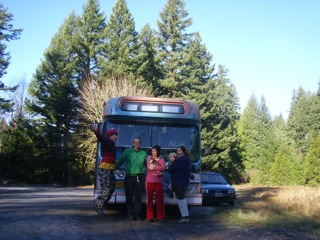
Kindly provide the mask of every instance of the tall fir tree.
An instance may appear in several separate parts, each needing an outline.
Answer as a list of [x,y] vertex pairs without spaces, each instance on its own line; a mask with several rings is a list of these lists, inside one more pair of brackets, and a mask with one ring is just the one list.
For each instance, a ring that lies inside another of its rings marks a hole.
[[99,64],[101,69],[101,73],[102,79],[107,76],[111,76],[117,78],[124,78],[132,80],[137,78],[138,61],[137,58],[138,52],[140,48],[138,38],[138,34],[135,28],[135,24],[134,19],[131,14],[128,8],[127,4],[125,0],[117,0],[113,8],[113,10],[107,23],[106,32],[106,37],[107,41],[103,49],[103,58],[99,58]]
[[44,162],[45,167],[48,172],[48,181],[60,181],[66,184],[69,180],[69,173],[76,165],[75,145],[73,139],[72,133],[76,131],[78,122],[77,115],[78,106],[77,75],[75,64],[72,58],[73,52],[71,51],[72,39],[77,28],[77,17],[72,12],[59,29],[58,33],[53,37],[50,45],[44,54],[44,59],[38,67],[29,87],[30,99],[26,102],[29,109],[39,121],[39,123],[42,127],[42,133],[43,137],[42,141],[38,143],[39,151]]
[[[22,29],[14,29],[12,23],[11,25],[11,21],[13,21],[13,14],[9,13],[7,8],[4,8],[3,4],[1,2],[0,5],[0,79],[5,75],[6,74],[6,70],[8,67],[10,63],[10,53],[5,51],[7,47],[5,42],[10,42],[10,41],[19,39],[22,32]],[[0,96],[0,113],[2,113],[10,111],[13,105],[12,101],[4,98]],[[10,91],[15,91],[17,88],[17,86],[12,87],[8,87],[0,80],[0,90],[1,91],[5,92]]]
[[270,171],[270,181],[272,185],[277,185],[281,186],[286,185],[293,185],[294,171],[293,166],[294,168],[293,159],[294,157],[292,152],[290,148],[290,146],[282,145],[277,151],[276,155],[275,156],[275,160],[272,165]]
[[106,40],[105,34],[106,24],[106,18],[104,13],[100,11],[100,5],[98,0],[88,0],[86,4],[83,6],[82,13],[78,18],[77,29],[74,34],[72,45],[73,56],[73,61],[77,70],[79,81],[86,79],[87,80],[97,79],[99,75],[100,71],[100,67],[98,63],[99,58],[103,57],[103,52],[102,50]]
[[238,131],[240,138],[240,142],[241,154],[245,167],[247,171],[253,171],[258,168],[257,156],[258,156],[257,148],[257,144],[259,141],[259,135],[257,131],[258,126],[259,104],[257,99],[254,94],[250,98],[242,113],[238,126]]
[[273,129],[273,122],[268,108],[264,96],[262,96],[260,101],[258,118],[259,120],[259,127],[255,130],[259,131],[257,148],[258,148],[257,155],[259,163],[258,165],[259,175],[255,181],[256,183],[263,184],[268,184],[270,177],[270,169],[272,164],[274,160],[276,150],[275,139]]
[[296,149],[298,155],[304,156],[307,151],[311,136],[311,132],[310,132],[313,119],[310,119],[310,93],[305,91],[301,86],[297,91],[293,93],[293,98],[292,98],[290,111],[287,123],[289,135],[294,141]]
[[211,81],[210,91],[207,92],[207,102],[203,109],[202,120],[202,125],[203,129],[202,134],[204,146],[209,146],[212,150],[211,154],[203,157],[203,169],[212,170],[221,172],[232,182],[240,182],[242,174],[243,167],[241,159],[239,155],[239,142],[236,125],[240,117],[239,110],[239,100],[234,86],[227,77],[227,70],[220,64],[217,76]]
[[182,0],[168,0],[163,10],[160,14],[161,21],[157,20],[158,30],[158,40],[160,63],[163,70],[164,78],[160,80],[161,90],[159,94],[164,97],[185,98],[188,90],[188,85],[185,85],[187,81],[188,76],[182,76],[182,69],[188,60],[185,55],[194,35],[185,31],[192,25],[192,19],[188,17],[188,13],[185,9],[185,2]]
[[140,48],[137,58],[138,63],[138,67],[137,72],[140,77],[141,75],[142,80],[145,84],[145,85],[150,87],[153,94],[153,96],[157,96],[160,90],[159,79],[162,79],[163,77],[162,71],[159,62],[159,58],[157,53],[155,32],[151,28],[149,24],[146,24],[140,32],[138,36]]
[[304,171],[306,179],[306,183],[313,185],[317,185],[320,184],[320,139],[319,134],[316,138],[316,136],[312,138],[309,150],[306,156],[304,163]]

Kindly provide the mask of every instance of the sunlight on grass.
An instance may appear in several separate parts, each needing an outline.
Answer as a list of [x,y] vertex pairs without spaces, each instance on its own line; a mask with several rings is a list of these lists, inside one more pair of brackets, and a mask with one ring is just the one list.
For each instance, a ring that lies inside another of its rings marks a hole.
[[320,236],[320,187],[306,187],[302,186],[286,187],[267,187],[235,186],[237,194],[237,203],[234,208],[222,209],[219,213],[226,223],[228,223],[244,227],[279,227],[287,229],[292,229],[300,231],[309,232]]
[[278,195],[274,197],[273,201],[274,201],[276,205],[283,209],[286,209],[294,212],[300,215],[304,216],[317,218],[319,221],[320,217],[320,187],[306,187],[298,186],[296,187],[286,187],[282,188]]

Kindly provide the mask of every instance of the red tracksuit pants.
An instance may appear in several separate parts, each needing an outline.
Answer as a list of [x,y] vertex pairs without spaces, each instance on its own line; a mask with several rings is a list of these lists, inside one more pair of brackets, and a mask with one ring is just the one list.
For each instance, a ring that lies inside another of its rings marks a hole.
[[147,219],[152,220],[154,217],[154,209],[153,204],[154,194],[155,192],[156,208],[156,215],[158,220],[163,219],[164,219],[165,210],[164,203],[164,197],[163,182],[147,182],[146,184],[147,204]]

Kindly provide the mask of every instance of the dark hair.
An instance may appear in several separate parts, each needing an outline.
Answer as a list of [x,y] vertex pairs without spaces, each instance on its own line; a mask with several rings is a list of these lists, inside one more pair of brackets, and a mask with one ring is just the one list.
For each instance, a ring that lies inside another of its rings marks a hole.
[[188,155],[188,153],[185,146],[179,146],[176,148],[180,148],[185,155]]
[[151,148],[154,149],[155,149],[157,153],[157,157],[161,156],[160,155],[161,147],[159,145],[155,145]]

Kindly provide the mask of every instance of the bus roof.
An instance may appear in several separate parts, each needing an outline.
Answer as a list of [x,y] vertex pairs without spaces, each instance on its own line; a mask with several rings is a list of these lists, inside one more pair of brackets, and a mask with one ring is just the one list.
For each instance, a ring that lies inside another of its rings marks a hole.
[[196,122],[200,122],[200,113],[198,105],[192,102],[184,100],[178,99],[161,98],[151,97],[129,97],[124,97],[111,98],[107,101],[104,106],[103,115],[104,118],[113,119],[118,119],[122,117],[127,118],[141,117],[141,120],[151,118],[179,119],[183,119],[187,121]]

